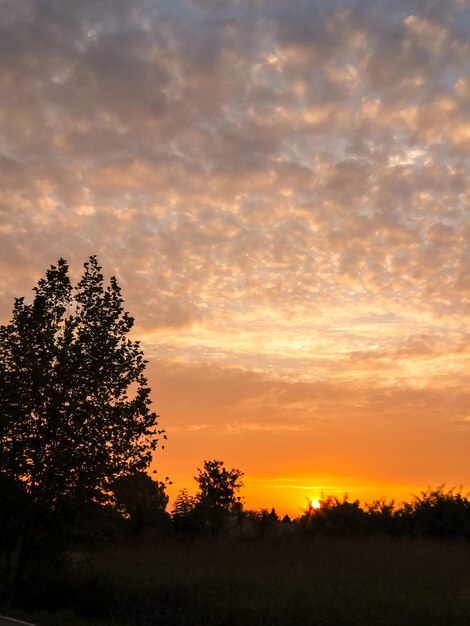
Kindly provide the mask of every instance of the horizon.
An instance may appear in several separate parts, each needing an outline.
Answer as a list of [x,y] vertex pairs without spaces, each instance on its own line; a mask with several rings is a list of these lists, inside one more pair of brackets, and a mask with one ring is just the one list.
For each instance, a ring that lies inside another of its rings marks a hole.
[[470,486],[470,329],[470,115],[470,6],[466,0],[377,3],[372,0],[334,1],[163,0],[122,3],[73,2],[64,11],[52,0],[19,3],[6,0],[1,12],[0,110],[0,323],[8,323],[15,297],[32,297],[31,289],[59,257],[67,258],[74,281],[88,256],[95,253],[106,276],[117,275],[126,309],[136,319],[131,338],[142,341],[154,407],[169,438],[164,450],[159,447],[149,470],[172,480],[171,499],[183,488],[195,491],[193,477],[205,459],[219,459],[243,471],[246,508],[267,508],[292,515],[322,493],[366,502],[381,497],[400,501],[431,486]]
[[[421,496],[430,489],[434,490],[443,487],[446,491],[454,488],[460,490],[468,496],[470,492],[462,485],[447,485],[442,483],[434,485],[385,485],[370,478],[361,480],[354,477],[334,477],[324,480],[317,476],[311,479],[303,477],[292,478],[272,477],[263,478],[251,476],[243,476],[247,483],[248,489],[244,486],[240,493],[244,510],[250,510],[257,511],[274,509],[281,519],[287,514],[291,519],[299,518],[309,509],[309,503],[316,501],[320,503],[329,497],[336,497],[341,501],[345,496],[349,502],[359,501],[361,507],[369,505],[375,501],[382,500],[388,503],[393,503],[398,508],[404,504],[412,502],[415,496]],[[170,513],[176,497],[181,490],[187,488],[189,495],[196,495],[197,491],[196,486],[183,484],[186,476],[181,480],[168,487],[166,491],[171,496],[167,509]],[[279,490],[282,496],[275,496]],[[277,505],[268,503],[276,501]]]

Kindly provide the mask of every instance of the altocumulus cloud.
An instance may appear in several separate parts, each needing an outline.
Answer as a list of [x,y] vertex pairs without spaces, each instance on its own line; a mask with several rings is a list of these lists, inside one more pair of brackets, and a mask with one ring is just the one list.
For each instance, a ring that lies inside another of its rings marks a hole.
[[418,377],[421,385],[434,378],[438,369],[460,380],[468,337],[467,325],[470,308],[469,199],[470,8],[467,1],[336,1],[148,0],[124,1],[4,0],[0,2],[0,229],[1,315],[6,318],[13,296],[23,293],[46,265],[62,255],[77,265],[90,253],[97,253],[105,268],[117,273],[125,289],[126,301],[150,347],[162,344],[165,358],[192,362],[205,359],[293,378],[380,376],[387,382]]

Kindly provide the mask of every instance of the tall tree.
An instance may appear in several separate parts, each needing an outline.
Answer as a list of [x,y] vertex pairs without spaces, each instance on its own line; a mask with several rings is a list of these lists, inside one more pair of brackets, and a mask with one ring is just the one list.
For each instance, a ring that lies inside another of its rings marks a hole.
[[49,510],[54,510],[68,497],[84,502],[102,500],[117,476],[142,471],[147,467],[162,431],[157,428],[157,414],[151,410],[150,390],[145,373],[146,362],[138,341],[129,340],[128,335],[134,319],[124,311],[120,288],[113,276],[107,286],[96,257],[92,256],[84,265],[83,276],[74,289],[70,283],[68,263],[63,259],[49,269],[34,289],[33,304],[26,304],[24,298],[16,299],[11,322],[0,327],[0,472]]

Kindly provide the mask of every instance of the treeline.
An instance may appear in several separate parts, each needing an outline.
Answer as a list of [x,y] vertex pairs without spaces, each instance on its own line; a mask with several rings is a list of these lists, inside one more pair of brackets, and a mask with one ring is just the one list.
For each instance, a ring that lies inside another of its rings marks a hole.
[[187,534],[198,534],[210,532],[230,536],[253,537],[267,535],[275,537],[328,535],[341,537],[385,534],[398,537],[455,539],[460,538],[470,538],[470,499],[459,489],[447,489],[441,486],[436,488],[429,488],[418,495],[412,496],[409,502],[398,503],[382,499],[363,505],[357,500],[351,501],[346,494],[342,499],[332,496],[324,497],[316,509],[310,503],[303,514],[292,520],[287,514],[281,518],[273,508],[257,511],[247,510],[237,507],[231,512],[213,508],[206,502],[180,494],[172,514],[172,525],[174,532],[183,532]]
[[[209,460],[196,472],[197,492],[191,496],[185,488],[178,495],[171,510],[168,510],[167,482],[155,480],[143,471],[117,478],[111,486],[106,502],[84,502],[72,498],[64,499],[55,511],[45,511],[31,496],[0,474],[0,510],[1,562],[4,585],[27,578],[26,568],[39,571],[43,563],[76,548],[86,548],[125,540],[151,541],[166,536],[182,537],[215,536],[221,539],[251,539],[266,536],[276,539],[298,536],[364,536],[382,534],[399,537],[470,538],[470,499],[461,489],[429,488],[403,503],[381,499],[365,505],[348,497],[325,496],[314,506],[310,501],[302,514],[292,519],[287,515],[281,518],[274,509],[249,510],[244,507],[241,494],[243,473],[237,468],[227,469],[221,460]],[[33,519],[41,521],[34,529],[30,526]]]
[[411,501],[398,504],[393,501],[387,502],[384,498],[362,506],[359,500],[349,501],[347,495],[340,500],[336,497],[329,496],[320,501],[320,507],[315,509],[310,505],[305,513],[295,522],[301,532],[335,535],[368,534],[383,533],[395,536],[453,538],[470,538],[470,499],[462,493],[462,488],[458,489],[453,488],[448,490],[443,485],[436,488],[429,488],[418,495],[413,495]]
[[[71,581],[77,563],[83,577],[83,560],[105,547],[108,551],[123,545],[154,548],[164,541],[192,541],[199,538],[212,538],[219,542],[244,541],[264,542],[307,541],[313,537],[364,538],[378,536],[419,538],[470,539],[470,499],[460,489],[430,488],[400,505],[382,499],[362,506],[359,500],[326,496],[313,506],[310,502],[302,514],[293,519],[286,515],[282,519],[274,509],[251,510],[244,508],[241,495],[243,473],[237,468],[227,469],[221,460],[206,460],[195,476],[198,491],[192,496],[184,488],[177,497],[172,509],[168,510],[167,482],[156,480],[143,472],[118,477],[111,486],[106,501],[94,502],[65,497],[55,510],[47,509],[17,484],[0,474],[0,557],[1,580],[0,603],[25,607],[40,606],[46,597],[53,607],[54,586],[50,589],[51,581],[63,578],[65,572]],[[49,581],[44,589],[44,579]]]
[[364,505],[358,500],[350,500],[346,494],[342,499],[330,495],[322,497],[315,508],[310,501],[303,514],[293,519],[286,515],[281,518],[273,508],[256,511],[244,509],[238,492],[241,486],[241,471],[236,469],[226,470],[221,461],[209,461],[195,478],[199,486],[198,492],[191,497],[186,490],[181,491],[176,499],[171,515],[173,532],[191,534],[212,533],[233,536],[257,536],[267,534],[274,536],[305,535],[319,535],[344,536],[382,533],[394,536],[454,538],[470,538],[470,500],[468,494],[463,493],[462,487],[447,489],[442,485],[436,488],[431,488],[411,497],[410,501],[401,503],[383,498]]

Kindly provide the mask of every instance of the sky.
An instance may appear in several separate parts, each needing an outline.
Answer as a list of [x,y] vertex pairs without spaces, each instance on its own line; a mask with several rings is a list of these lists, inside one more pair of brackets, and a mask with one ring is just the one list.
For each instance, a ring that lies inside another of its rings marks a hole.
[[194,475],[205,459],[220,459],[245,471],[245,506],[296,514],[321,493],[371,500],[382,496],[405,499],[430,485],[470,485],[470,208],[470,0],[132,0],[0,0],[0,323],[9,321],[14,297],[31,296],[31,287],[60,256],[68,259],[75,279],[88,255],[97,254],[106,275],[116,274],[146,356],[153,401],[169,440],[152,463],[159,479],[170,476],[172,498],[182,487],[195,491]]

